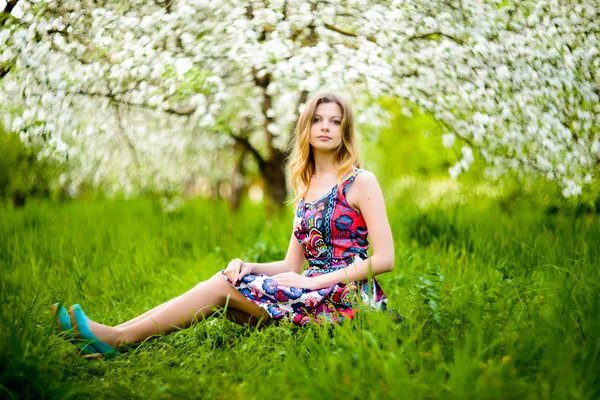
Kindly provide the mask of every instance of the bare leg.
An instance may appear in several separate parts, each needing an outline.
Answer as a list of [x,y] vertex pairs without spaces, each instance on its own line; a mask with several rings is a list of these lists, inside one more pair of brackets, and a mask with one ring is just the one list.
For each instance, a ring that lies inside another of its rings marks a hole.
[[202,319],[214,313],[215,309],[227,305],[232,308],[254,317],[258,320],[264,320],[269,318],[267,312],[247,299],[234,288],[228,284],[222,274],[219,272],[210,279],[201,283],[182,295],[162,305],[162,307],[151,315],[128,326],[122,327],[110,327],[90,321],[89,326],[95,336],[102,341],[114,347],[126,343],[138,343],[153,335],[162,333],[166,334],[176,330],[190,326],[194,322]]
[[[254,316],[243,311],[228,307],[228,308],[225,314],[226,318],[231,321],[241,325],[246,325],[255,326],[259,324],[262,327],[266,326],[266,319],[260,320]],[[115,328],[123,328],[134,324],[152,315],[179,297],[178,296],[132,319],[114,327]],[[96,327],[94,329],[110,329],[111,327],[90,320],[88,325]]]
[[167,304],[173,301],[180,296],[176,297],[171,299],[166,302],[161,304],[142,314],[134,318],[116,326],[114,327],[119,328],[120,328],[128,326],[138,322],[148,317],[153,314],[157,311],[162,308]]
[[153,314],[159,310],[179,297],[179,296],[165,302],[161,304],[146,312],[138,316],[119,325],[115,326],[115,328],[122,328],[131,325],[140,321],[148,317]]
[[228,308],[226,314],[227,319],[238,324],[242,325],[246,325],[255,326],[259,325],[261,328],[267,325],[265,319],[260,320],[256,317],[239,310],[232,308]]

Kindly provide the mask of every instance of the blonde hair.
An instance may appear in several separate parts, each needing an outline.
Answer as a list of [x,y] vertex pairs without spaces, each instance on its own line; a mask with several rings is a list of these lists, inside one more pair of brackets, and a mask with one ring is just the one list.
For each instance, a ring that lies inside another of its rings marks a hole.
[[348,101],[338,95],[331,93],[319,93],[307,105],[297,122],[291,144],[293,150],[289,166],[291,183],[295,196],[292,201],[295,209],[299,202],[307,193],[310,180],[315,171],[315,164],[313,152],[309,142],[311,129],[318,104],[336,102],[342,110],[341,133],[342,142],[337,148],[334,160],[338,166],[336,177],[338,185],[356,168],[360,168],[360,163],[355,129],[354,114]]

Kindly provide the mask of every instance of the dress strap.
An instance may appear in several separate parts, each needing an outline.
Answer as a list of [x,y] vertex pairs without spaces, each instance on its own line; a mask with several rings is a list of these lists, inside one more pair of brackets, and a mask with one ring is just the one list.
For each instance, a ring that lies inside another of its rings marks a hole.
[[357,175],[364,170],[360,168],[355,168],[355,169],[351,176],[347,178],[343,183],[342,181],[342,191],[344,198],[346,195],[346,193],[354,181]]

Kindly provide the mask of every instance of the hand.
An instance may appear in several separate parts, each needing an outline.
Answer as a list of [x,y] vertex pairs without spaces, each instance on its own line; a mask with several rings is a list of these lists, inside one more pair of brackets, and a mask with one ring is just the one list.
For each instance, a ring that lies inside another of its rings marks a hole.
[[232,283],[236,283],[240,280],[246,275],[252,272],[252,269],[249,264],[245,263],[240,259],[236,258],[237,259],[231,260],[224,272],[227,277]]
[[270,276],[277,284],[284,286],[294,287],[301,288],[306,288],[312,290],[319,289],[316,280],[293,272],[287,272]]

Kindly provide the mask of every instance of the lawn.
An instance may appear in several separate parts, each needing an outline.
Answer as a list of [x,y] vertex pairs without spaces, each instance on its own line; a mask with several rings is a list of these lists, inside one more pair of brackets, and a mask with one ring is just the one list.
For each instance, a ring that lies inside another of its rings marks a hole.
[[261,207],[246,202],[238,213],[232,215],[224,202],[200,199],[187,202],[181,210],[164,214],[159,202],[148,199],[124,200],[77,200],[62,202],[47,200],[29,201],[23,209],[0,207],[0,398],[210,398],[229,399],[470,398],[594,399],[600,397],[600,219],[597,213],[548,212],[524,206],[507,212],[494,202],[476,202],[424,208],[399,200],[387,204],[395,241],[396,257],[395,270],[378,278],[389,299],[389,306],[404,316],[402,324],[384,313],[366,312],[340,325],[298,328],[285,324],[259,329],[236,325],[220,317],[210,318],[181,331],[147,341],[115,359],[90,361],[77,356],[72,345],[55,335],[50,309],[52,302],[81,303],[90,318],[109,325],[118,324],[184,292],[224,267],[236,256],[248,261],[263,262],[283,259],[291,233],[293,211],[289,208],[267,220]]

